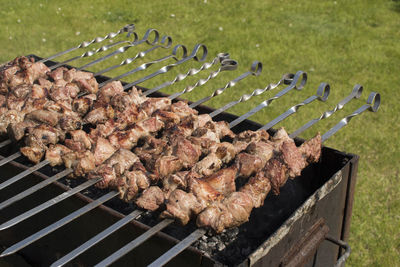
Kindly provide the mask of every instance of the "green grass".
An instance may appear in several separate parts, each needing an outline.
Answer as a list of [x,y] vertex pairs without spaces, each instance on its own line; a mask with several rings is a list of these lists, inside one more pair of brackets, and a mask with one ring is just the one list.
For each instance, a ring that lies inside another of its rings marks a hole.
[[[349,260],[349,266],[400,266],[400,196],[399,168],[400,151],[399,147],[400,81],[400,2],[387,0],[321,1],[214,1],[126,1],[3,1],[0,13],[0,63],[9,60],[18,55],[34,53],[45,57],[73,46],[83,41],[118,29],[128,23],[136,23],[140,38],[148,27],[156,28],[163,34],[170,34],[174,39],[174,44],[183,43],[191,49],[199,41],[209,47],[209,60],[219,52],[227,52],[241,64],[236,72],[222,73],[211,83],[187,95],[188,99],[199,99],[249,69],[252,60],[259,60],[264,63],[263,75],[248,78],[208,103],[217,108],[243,94],[276,81],[286,72],[307,71],[309,76],[308,84],[303,91],[291,93],[250,119],[264,123],[314,93],[321,82],[328,82],[331,86],[331,95],[326,103],[314,103],[278,125],[292,131],[306,122],[308,118],[318,116],[348,94],[356,83],[364,85],[364,93],[360,99],[350,103],[333,117],[316,125],[302,136],[308,138],[318,131],[324,132],[345,116],[363,104],[371,91],[381,92],[382,106],[377,114],[367,113],[352,120],[350,124],[325,143],[329,146],[361,155],[352,221],[350,244],[353,251]],[[242,114],[275,92],[269,92],[228,110],[237,114]],[[154,80],[142,84],[146,87],[151,87],[173,78],[176,73],[187,71],[187,65],[178,67],[169,74]],[[171,92],[193,83],[200,77],[207,77],[209,70],[196,77],[192,77],[164,91]],[[169,53],[164,50],[150,54],[134,66]],[[132,80],[159,69],[158,65],[127,79]],[[130,49],[129,55],[133,56],[145,46]],[[75,65],[81,65],[90,60],[79,60]],[[120,57],[113,60],[114,65],[121,61]],[[113,75],[124,72],[118,69]],[[189,64],[198,67],[200,63]],[[78,50],[75,55],[85,52]],[[96,66],[90,70],[101,69]]]

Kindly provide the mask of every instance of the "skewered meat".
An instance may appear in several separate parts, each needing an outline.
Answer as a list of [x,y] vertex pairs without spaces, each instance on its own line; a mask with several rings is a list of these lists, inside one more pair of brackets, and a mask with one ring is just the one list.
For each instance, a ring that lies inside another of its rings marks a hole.
[[164,194],[162,190],[157,186],[151,186],[146,189],[143,192],[140,198],[138,198],[136,202],[135,202],[138,207],[148,210],[154,211],[158,209],[160,205],[164,203]]
[[[283,138],[282,151],[276,151],[274,155],[265,165],[262,171],[253,176],[249,180],[239,191],[231,194],[223,200],[218,202],[213,203],[198,215],[196,224],[200,227],[209,227],[213,229],[217,232],[221,232],[223,229],[239,225],[247,221],[250,215],[252,208],[257,208],[263,205],[264,200],[271,189],[277,194],[279,193],[279,188],[285,184],[288,178],[293,179],[297,174],[298,164],[293,164],[293,156],[306,150],[309,152],[303,154],[303,162],[307,158],[313,159],[308,162],[311,163],[317,161],[321,152],[321,138],[319,134],[311,140],[305,142],[302,147],[287,146],[290,141],[281,129],[274,137],[279,143]],[[291,148],[293,154],[288,153]],[[304,169],[306,164],[302,165]]]
[[122,148],[117,151],[108,159],[104,163],[100,165],[93,171],[88,175],[88,179],[103,178],[98,184],[98,188],[106,188],[110,182],[114,180],[118,177],[122,175],[125,171],[129,170],[135,162],[139,162],[139,158],[135,154],[128,150]]

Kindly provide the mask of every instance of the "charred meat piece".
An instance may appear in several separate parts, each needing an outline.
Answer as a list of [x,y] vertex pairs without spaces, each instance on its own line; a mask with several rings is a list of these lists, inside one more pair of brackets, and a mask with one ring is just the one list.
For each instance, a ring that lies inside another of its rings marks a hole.
[[299,148],[299,149],[303,156],[309,164],[312,163],[317,162],[320,158],[321,154],[322,144],[321,135],[318,133],[316,136],[311,139],[304,142]]
[[95,147],[93,152],[95,160],[95,164],[96,166],[101,164],[102,163],[112,155],[116,150],[110,143],[107,139],[100,137],[98,138],[97,138]]
[[104,163],[100,165],[88,175],[88,179],[94,179],[99,178],[103,179],[96,185],[100,188],[106,188],[110,182],[114,180],[132,167],[135,162],[139,162],[139,158],[135,154],[128,150],[124,149],[119,149],[108,159]]
[[80,130],[70,131],[71,139],[66,139],[65,141],[65,145],[70,149],[76,152],[83,152],[91,149],[92,145],[91,141],[88,135],[82,130]]
[[197,198],[192,194],[179,189],[175,189],[170,195],[166,203],[166,210],[163,211],[160,216],[163,218],[174,218],[178,220],[182,225],[186,225],[189,221],[191,217],[199,213],[203,209],[202,205],[198,202]]
[[201,180],[206,182],[213,188],[217,191],[224,195],[227,195],[235,191],[236,191],[235,179],[237,174],[237,170],[236,166],[230,166],[232,167],[222,169],[211,175],[203,178]]
[[24,121],[17,123],[10,123],[7,129],[8,136],[14,141],[18,141],[22,139],[25,135],[27,129],[30,128],[38,126],[39,123],[35,121],[27,119],[24,120]]
[[24,116],[22,113],[15,110],[7,110],[7,111],[0,115],[0,136],[2,136],[6,134],[7,132],[7,128],[10,123],[18,123],[24,120]]
[[141,195],[135,202],[137,206],[143,209],[154,211],[158,209],[160,205],[164,203],[164,194],[162,190],[157,186],[150,186],[149,188],[145,189]]
[[257,155],[253,155],[248,153],[241,153],[239,154],[238,154],[235,160],[235,164],[238,170],[240,176],[247,177],[249,177],[257,172],[261,169],[263,168],[263,162]]
[[240,192],[234,192],[222,201],[213,203],[198,215],[196,222],[198,227],[209,227],[215,230],[215,232],[220,233],[226,228],[238,226],[248,221],[253,205],[251,198],[247,194]]
[[27,146],[20,148],[20,152],[32,162],[36,164],[39,163],[44,155],[45,151],[43,147],[36,147]]
[[73,151],[69,149],[69,148],[65,146],[60,144],[55,144],[57,145],[50,145],[48,149],[46,151],[46,160],[48,160],[49,161],[51,166],[61,165],[63,163],[63,159],[64,155],[69,154],[67,153],[72,153]]
[[143,166],[140,162],[136,162],[133,167],[133,170],[127,171],[121,176],[111,183],[110,182],[110,187],[117,189],[120,193],[120,198],[127,202],[131,201],[136,197],[140,190],[143,190],[149,187],[151,182],[150,176],[146,171]]
[[43,110],[36,110],[26,114],[25,118],[31,120],[32,120],[49,125],[54,127],[55,126],[58,124],[60,117],[61,114],[58,113],[53,111]]
[[253,176],[248,180],[248,181],[239,191],[244,193],[252,199],[253,205],[256,208],[261,207],[263,204],[266,197],[271,189],[271,184],[269,179],[265,177],[265,176],[264,172],[260,172]]
[[181,159],[175,156],[171,155],[172,156],[163,156],[158,159],[157,160],[155,164],[155,172],[156,176],[162,178],[162,177],[166,177],[171,174],[176,172],[182,169],[183,165],[183,163]]

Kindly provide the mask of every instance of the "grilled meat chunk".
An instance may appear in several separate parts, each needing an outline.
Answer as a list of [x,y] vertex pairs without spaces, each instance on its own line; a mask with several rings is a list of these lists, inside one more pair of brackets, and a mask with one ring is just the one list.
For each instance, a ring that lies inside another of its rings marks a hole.
[[64,155],[74,152],[65,146],[60,144],[55,144],[57,145],[50,145],[48,149],[46,151],[46,160],[48,160],[49,161],[51,166],[55,166],[60,165],[63,163],[63,159]]
[[158,209],[160,205],[164,203],[164,194],[162,190],[157,186],[150,186],[149,188],[145,189],[141,195],[135,202],[138,207],[148,210],[154,211]]
[[240,192],[234,192],[231,194],[221,202],[215,202],[213,203],[198,215],[196,222],[198,227],[210,227],[218,233],[222,232],[226,228],[238,226],[248,221],[253,205],[251,198],[247,194]]
[[106,188],[110,182],[114,180],[132,167],[135,162],[139,162],[139,158],[135,154],[128,150],[124,149],[119,149],[108,159],[104,163],[100,165],[88,175],[88,179],[94,179],[99,178],[103,179],[96,185],[100,188]]

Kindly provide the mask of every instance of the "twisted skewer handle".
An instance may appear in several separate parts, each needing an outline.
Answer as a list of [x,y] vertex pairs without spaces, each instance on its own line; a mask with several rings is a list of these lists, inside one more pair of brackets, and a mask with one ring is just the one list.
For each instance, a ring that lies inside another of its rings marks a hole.
[[124,89],[126,89],[141,83],[154,77],[158,75],[167,73],[169,71],[175,67],[191,59],[193,59],[197,61],[204,61],[207,56],[208,52],[207,48],[205,45],[201,44],[196,44],[192,52],[189,56],[182,59],[175,63],[165,66],[161,68],[157,71],[149,75],[131,83],[124,86]]
[[366,104],[362,106],[351,114],[342,119],[342,120],[328,131],[321,137],[322,141],[323,142],[349,123],[352,118],[359,115],[363,112],[367,110],[374,112],[376,112],[379,108],[381,100],[380,99],[380,94],[375,92],[372,92],[369,96],[367,100],[367,104]]
[[144,93],[145,96],[149,95],[161,89],[174,84],[183,80],[190,76],[193,76],[204,70],[206,70],[218,63],[222,63],[222,61],[229,58],[229,54],[227,53],[219,53],[211,62],[207,62],[205,63],[199,68],[198,69],[194,68],[189,69],[186,73],[182,74],[182,73],[177,75],[173,80],[169,81],[168,81],[164,83],[145,92]]
[[236,85],[237,83],[250,75],[259,76],[262,71],[262,63],[258,61],[254,61],[251,66],[251,70],[244,73],[238,77],[230,81],[223,87],[216,90],[210,95],[189,105],[189,107],[193,108],[211,99],[212,98],[221,94],[227,89]]
[[108,39],[112,39],[121,34],[128,32],[127,37],[131,37],[129,36],[135,32],[132,32],[136,29],[134,24],[128,24],[116,32],[112,32],[108,34],[104,37],[97,37],[93,39],[90,41],[85,41],[80,44],[77,46],[58,53],[47,58],[43,59],[37,62],[45,62],[60,56],[64,55],[77,49],[84,48],[85,48],[93,44],[103,42],[103,41]]
[[[275,100],[281,97],[293,89],[301,90],[305,85],[307,80],[307,75],[306,73],[302,71],[298,71],[294,77],[290,85],[275,95],[275,96],[264,101],[256,107],[245,114],[236,119],[229,124],[230,129],[231,128],[235,126],[254,114],[260,110],[268,106]],[[297,85],[299,82],[300,81],[300,85]]]
[[[144,36],[141,40],[134,40],[133,42],[129,42],[128,41],[129,45],[121,47],[109,54],[105,56],[95,60],[80,67],[76,69],[78,70],[82,70],[92,66],[109,58],[118,54],[124,53],[125,52],[132,47],[139,45],[146,42],[146,43],[150,45],[154,45],[158,43],[159,37],[159,33],[156,29],[152,29],[152,28],[147,30]],[[91,50],[84,54],[86,58],[85,54],[89,54],[86,56],[91,56],[95,53],[97,53],[97,50],[90,54]],[[152,33],[154,33],[154,37],[153,41],[149,42],[149,38]]]
[[110,82],[117,80],[119,80],[129,75],[136,73],[136,72],[145,70],[151,66],[157,63],[159,63],[168,59],[171,58],[176,59],[174,60],[179,61],[178,54],[176,53],[180,50],[182,50],[183,51],[181,56],[184,58],[187,56],[187,50],[185,46],[183,45],[177,45],[171,54],[161,58],[148,62],[144,63],[138,67],[122,74],[107,80],[98,85],[101,87]]
[[338,103],[332,110],[324,112],[321,116],[312,120],[311,120],[300,128],[291,134],[289,135],[292,139],[298,136],[307,129],[314,125],[316,123],[320,121],[329,117],[337,111],[343,108],[345,104],[346,104],[350,101],[355,98],[359,98],[362,94],[363,88],[361,85],[357,84],[358,85],[355,85],[351,93],[345,98]]
[[325,83],[321,83],[317,90],[316,94],[308,98],[302,102],[293,106],[283,113],[262,127],[261,129],[266,130],[270,129],[271,128],[278,123],[295,113],[302,107],[312,102],[317,99],[324,102],[326,101],[330,93],[330,88],[329,84]]
[[156,49],[161,48],[167,49],[171,47],[172,43],[173,42],[172,37],[166,35],[162,37],[160,44],[161,45],[156,45],[144,51],[141,51],[138,53],[133,57],[124,60],[119,64],[109,67],[101,71],[95,73],[94,76],[97,76],[112,70],[119,67],[130,64],[136,60],[137,59],[142,58],[147,54]]
[[194,85],[190,85],[186,87],[183,91],[179,92],[176,93],[168,97],[171,99],[174,99],[178,97],[183,94],[193,91],[196,88],[205,84],[210,80],[213,79],[218,76],[218,74],[222,72],[223,71],[231,70],[235,70],[236,69],[238,64],[236,60],[230,59],[226,59],[221,62],[221,66],[220,67],[217,71],[211,72],[209,76],[206,78],[198,80]]
[[276,83],[271,83],[264,88],[262,89],[255,89],[252,93],[243,95],[238,99],[239,100],[233,101],[220,108],[216,110],[211,113],[210,114],[211,117],[214,117],[228,109],[239,103],[249,101],[253,96],[257,96],[267,91],[273,90],[274,89],[278,87],[281,83],[289,84],[293,81],[294,74],[284,74],[280,80]]

